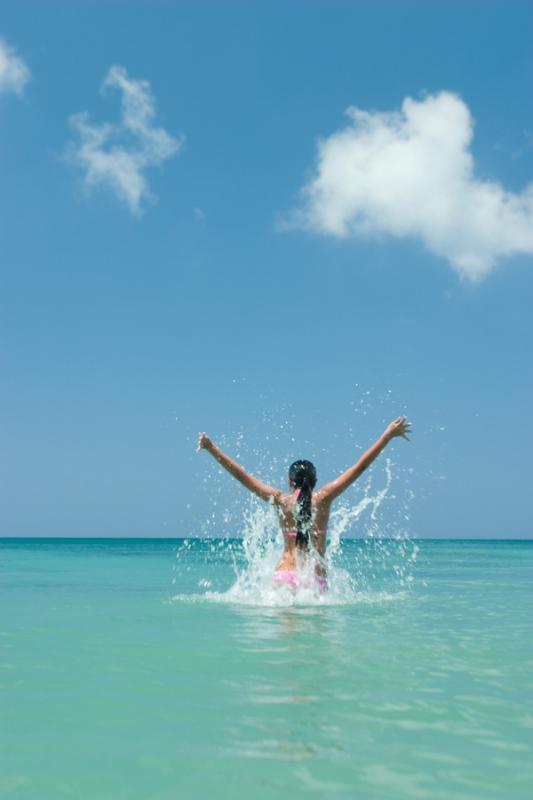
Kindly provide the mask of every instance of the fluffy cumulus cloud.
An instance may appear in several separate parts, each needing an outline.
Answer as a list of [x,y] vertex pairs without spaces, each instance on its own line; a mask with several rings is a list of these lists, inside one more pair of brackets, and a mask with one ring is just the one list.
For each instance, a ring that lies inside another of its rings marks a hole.
[[183,143],[183,137],[175,138],[162,128],[154,126],[155,108],[154,98],[148,81],[130,79],[124,67],[112,66],[103,83],[101,91],[105,93],[110,89],[117,89],[121,94],[121,117],[118,123],[92,124],[86,111],[71,116],[69,122],[78,138],[69,144],[68,153],[71,161],[83,169],[86,185],[90,187],[101,185],[107,186],[125,203],[133,214],[138,215],[142,213],[144,201],[155,199],[149,188],[146,176],[147,168],[160,165],[179,151]]
[[25,87],[30,78],[30,70],[23,60],[17,55],[15,50],[11,47],[0,37],[0,93],[5,93],[9,92],[21,95]]
[[473,282],[486,276],[501,258],[518,253],[533,253],[533,183],[519,193],[508,192],[497,182],[477,178],[470,148],[473,136],[473,121],[467,105],[456,95],[443,92],[418,101],[406,97],[399,112],[389,113],[368,112],[351,106],[347,111],[349,125],[318,142],[317,162],[313,175],[302,189],[300,206],[288,216],[285,224],[339,237],[383,235],[419,238],[431,252],[444,258],[464,278]]

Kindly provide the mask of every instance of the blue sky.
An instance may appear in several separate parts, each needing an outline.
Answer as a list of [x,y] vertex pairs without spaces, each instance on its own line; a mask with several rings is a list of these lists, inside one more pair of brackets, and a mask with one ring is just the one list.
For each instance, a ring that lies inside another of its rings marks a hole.
[[[205,517],[242,504],[242,490],[216,474],[206,455],[194,454],[196,433],[205,429],[263,477],[282,484],[285,465],[297,457],[312,457],[324,481],[353,461],[393,417],[406,412],[414,423],[413,441],[390,446],[398,499],[411,492],[409,531],[418,536],[531,537],[530,473],[532,202],[526,188],[533,181],[533,11],[527,2],[226,2],[6,3],[0,9],[0,237],[2,242],[0,340],[3,434],[0,462],[3,508],[0,535],[189,535],[205,531]],[[129,128],[120,109],[127,91],[134,104]],[[368,113],[354,122],[345,112],[350,106]],[[383,463],[373,477],[382,481]],[[410,157],[414,168],[401,172]]]

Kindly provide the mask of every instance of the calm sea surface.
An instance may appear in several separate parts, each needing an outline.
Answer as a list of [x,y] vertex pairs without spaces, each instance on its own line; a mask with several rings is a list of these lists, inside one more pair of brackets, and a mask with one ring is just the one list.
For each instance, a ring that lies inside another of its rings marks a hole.
[[[405,582],[404,551],[372,550],[356,540],[343,543],[342,567],[348,574],[355,563],[355,590],[333,599],[269,600],[269,594],[227,593],[247,558],[238,543],[225,541],[4,539],[0,541],[0,793],[1,800],[156,800],[216,798],[328,798],[372,800],[433,799],[532,800],[533,788],[533,542],[473,541],[420,541],[417,560]],[[364,569],[364,591],[356,591]]]

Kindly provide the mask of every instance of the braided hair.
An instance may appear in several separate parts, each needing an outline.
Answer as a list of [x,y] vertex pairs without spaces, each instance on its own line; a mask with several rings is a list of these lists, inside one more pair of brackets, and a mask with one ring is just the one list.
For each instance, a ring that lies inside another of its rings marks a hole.
[[307,549],[309,541],[312,513],[312,491],[315,486],[317,481],[316,470],[314,466],[310,461],[304,460],[297,460],[291,466],[289,470],[289,480],[299,491],[296,510],[296,545],[302,549]]

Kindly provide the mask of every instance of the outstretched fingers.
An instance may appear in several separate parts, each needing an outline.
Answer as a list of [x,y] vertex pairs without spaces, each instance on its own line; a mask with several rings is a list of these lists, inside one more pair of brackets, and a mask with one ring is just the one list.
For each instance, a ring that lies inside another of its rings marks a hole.
[[389,427],[390,435],[404,438],[408,441],[410,441],[408,434],[412,433],[411,432],[411,423],[407,421],[407,416],[399,416]]
[[410,422],[406,421],[406,417],[403,417],[399,427],[401,436],[408,441],[410,441],[408,434],[410,434],[412,429],[412,425]]

